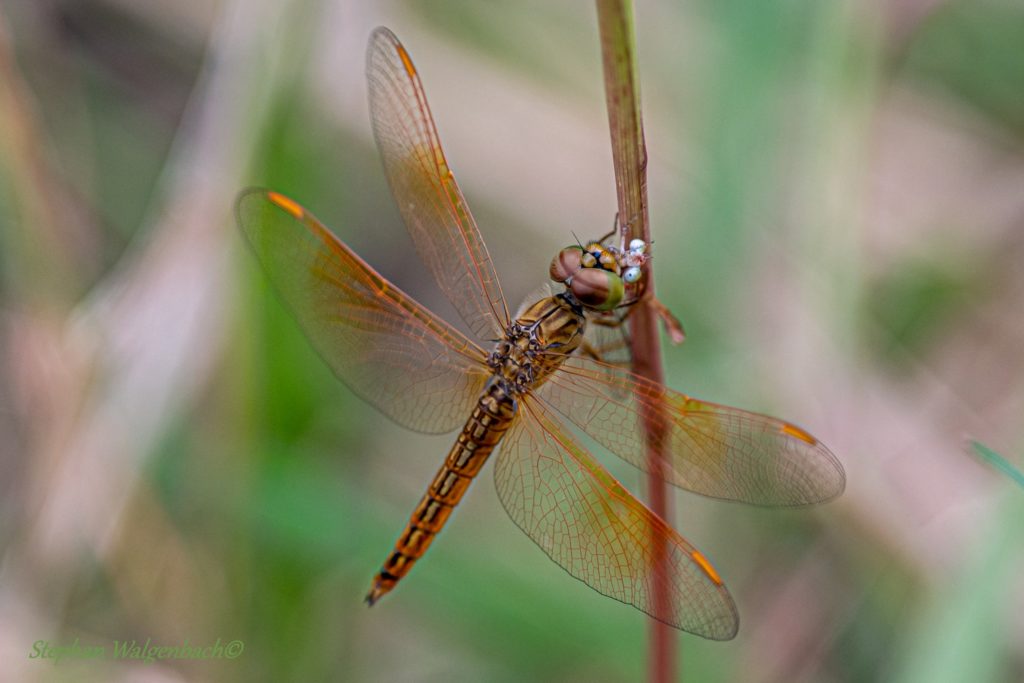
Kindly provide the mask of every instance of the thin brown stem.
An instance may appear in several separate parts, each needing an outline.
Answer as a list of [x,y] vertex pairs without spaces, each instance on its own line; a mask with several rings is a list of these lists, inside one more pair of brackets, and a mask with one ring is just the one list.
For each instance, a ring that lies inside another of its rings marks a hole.
[[[597,7],[620,223],[624,244],[635,237],[651,243],[647,206],[646,173],[647,157],[641,116],[635,57],[631,3],[627,0],[597,0]],[[649,260],[645,272],[647,295],[638,304],[630,317],[633,372],[662,384],[664,376],[658,331],[658,311],[653,305],[654,283],[652,264]],[[661,456],[667,422],[660,406],[647,411],[643,417],[647,448],[649,503],[653,512],[665,519],[670,518],[671,499],[665,481],[659,474],[664,460]],[[653,619],[650,623],[649,680],[659,683],[676,680],[676,632],[663,622]],[[672,611],[670,587],[667,580],[667,549],[652,533],[652,565],[650,569],[654,600],[654,613],[667,615]]]

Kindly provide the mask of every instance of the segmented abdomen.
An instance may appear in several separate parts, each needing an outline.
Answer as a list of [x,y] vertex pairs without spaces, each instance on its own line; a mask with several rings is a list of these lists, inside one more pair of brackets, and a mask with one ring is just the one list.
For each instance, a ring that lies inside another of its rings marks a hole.
[[515,402],[498,383],[492,383],[481,397],[439,471],[411,517],[409,523],[376,577],[366,600],[371,605],[388,592],[409,572],[413,565],[425,552],[436,535],[442,528],[472,481],[511,424],[515,414]]

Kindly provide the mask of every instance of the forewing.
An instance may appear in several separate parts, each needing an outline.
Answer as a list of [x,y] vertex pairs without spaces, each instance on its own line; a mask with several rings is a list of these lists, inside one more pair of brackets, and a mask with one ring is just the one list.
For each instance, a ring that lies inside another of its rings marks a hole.
[[[708,560],[681,536],[634,497],[561,427],[548,408],[526,396],[521,401],[520,418],[502,442],[494,469],[498,496],[515,523],[567,572],[604,595],[615,598],[673,626],[714,640],[731,640],[738,628],[738,614],[732,599]],[[654,600],[656,581],[664,581],[669,599],[660,604]]]
[[351,389],[401,425],[430,434],[448,432],[462,424],[471,411],[488,376],[482,349],[384,279],[298,204],[280,194],[260,189],[244,190],[236,204],[238,224],[267,274],[320,356]]
[[666,459],[658,465],[656,473],[675,485],[706,496],[763,505],[798,506],[826,501],[839,495],[845,487],[845,474],[839,461],[820,441],[793,424],[767,416],[693,399],[620,368],[572,355],[538,392],[539,397],[612,452],[645,471],[653,470],[646,458],[643,417],[661,408],[668,421],[664,442],[659,449]]
[[367,58],[371,121],[387,178],[406,225],[420,256],[449,300],[478,339],[491,340],[501,338],[509,319],[506,304],[490,257],[474,220],[446,160],[420,79],[405,48],[387,28],[378,28],[371,34]]

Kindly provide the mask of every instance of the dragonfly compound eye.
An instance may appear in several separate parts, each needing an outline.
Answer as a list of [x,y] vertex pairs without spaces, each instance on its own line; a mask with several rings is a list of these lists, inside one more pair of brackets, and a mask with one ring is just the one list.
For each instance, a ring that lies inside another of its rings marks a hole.
[[603,311],[612,310],[620,304],[624,296],[624,285],[622,279],[614,273],[605,270],[594,268],[584,268],[577,272],[571,279],[568,284],[570,290],[579,303],[586,307]]
[[616,256],[611,250],[604,250],[599,257],[599,261],[601,268],[615,273],[619,273],[620,267]]
[[557,282],[565,282],[584,266],[582,262],[585,253],[581,247],[577,246],[570,246],[561,250],[552,261],[550,267],[549,271],[551,279]]

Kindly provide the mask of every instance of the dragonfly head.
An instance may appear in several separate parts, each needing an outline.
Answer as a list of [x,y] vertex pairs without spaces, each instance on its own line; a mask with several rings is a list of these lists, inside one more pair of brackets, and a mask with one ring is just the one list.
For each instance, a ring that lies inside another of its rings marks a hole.
[[591,243],[585,248],[578,245],[569,246],[561,250],[552,261],[549,272],[552,280],[564,284],[580,304],[587,308],[602,311],[612,310],[621,304],[625,295],[625,285],[619,273],[619,265],[618,260],[612,251],[596,243]]

